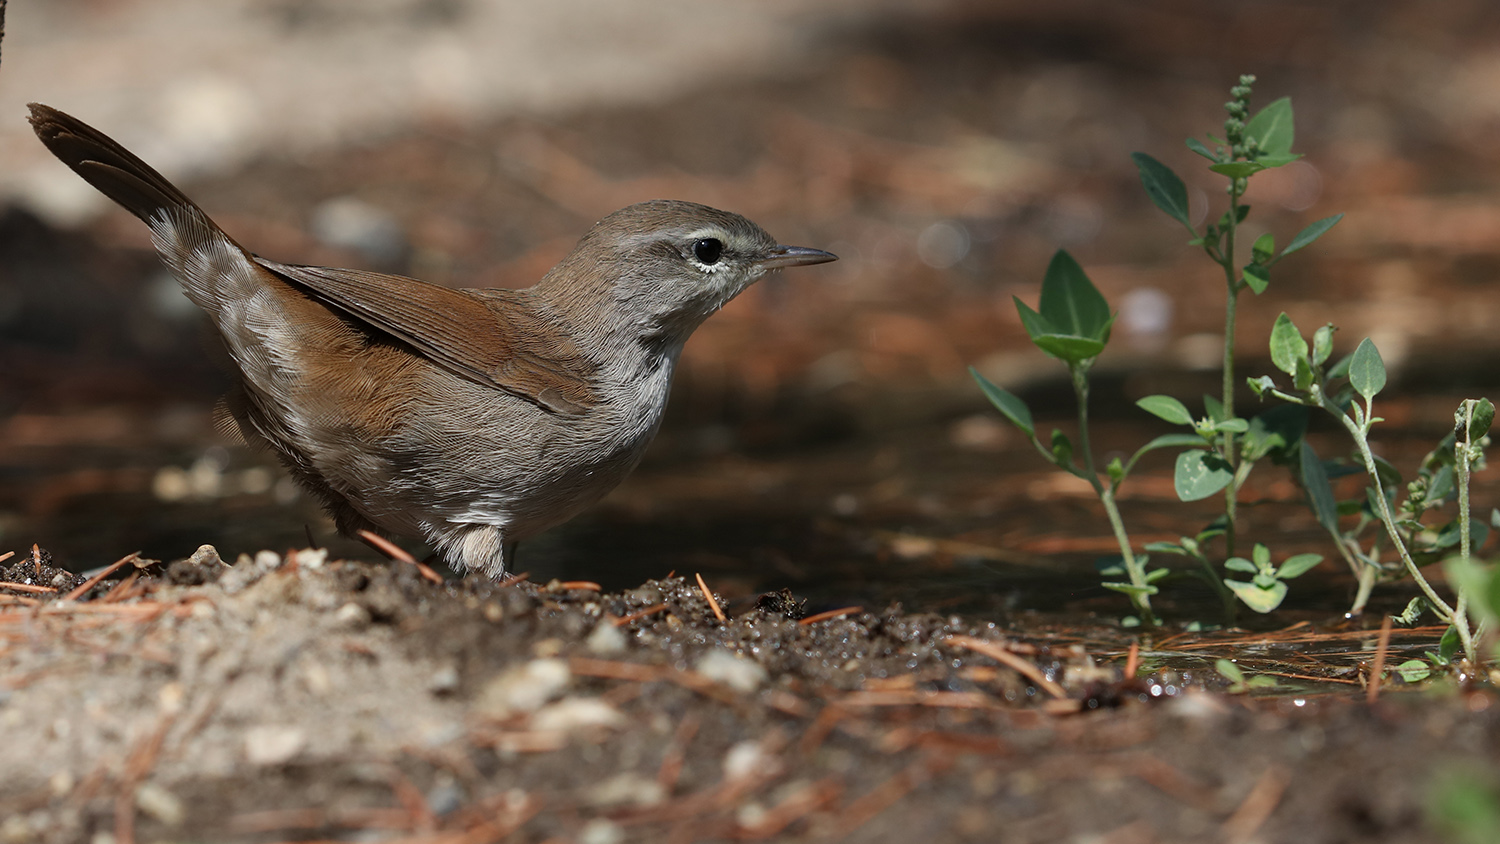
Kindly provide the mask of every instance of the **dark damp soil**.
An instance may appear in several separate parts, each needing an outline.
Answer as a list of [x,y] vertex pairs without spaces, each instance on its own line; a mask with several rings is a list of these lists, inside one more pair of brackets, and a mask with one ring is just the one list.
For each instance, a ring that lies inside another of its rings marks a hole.
[[[412,565],[327,561],[321,553],[265,554],[229,566],[205,549],[188,562],[135,564],[69,601],[59,597],[81,578],[28,561],[0,570],[0,582],[42,585],[26,592],[0,586],[0,668],[4,750],[0,754],[0,834],[8,841],[598,841],[847,840],[892,841],[1445,841],[1428,816],[1440,801],[1493,790],[1500,708],[1492,692],[1386,692],[1371,706],[1360,692],[1230,696],[1207,662],[1123,678],[1125,632],[1107,623],[1053,630],[883,609],[816,619],[790,594],[770,594],[719,621],[699,586],[679,576],[608,594],[582,583],[428,582]],[[1196,640],[1163,632],[1137,641],[1187,655]],[[1369,632],[1346,640],[1368,658]]]
[[[1411,592],[1381,588],[1370,617],[1343,620],[1352,586],[1329,565],[1300,579],[1284,611],[1231,630],[1191,632],[1189,621],[1218,622],[1211,594],[1174,585],[1157,605],[1172,623],[1158,632],[1120,627],[1123,604],[1092,572],[1113,541],[1086,489],[1047,470],[966,381],[970,362],[1027,397],[1046,429],[1070,424],[1067,386],[1021,334],[1010,296],[1031,299],[1052,250],[1070,248],[1114,303],[1141,289],[1174,303],[1165,326],[1123,318],[1097,373],[1095,443],[1105,460],[1164,431],[1132,406],[1143,395],[1212,393],[1222,285],[1143,196],[1127,153],[1146,149],[1186,174],[1196,209],[1219,195],[1180,141],[1216,129],[1230,79],[1259,72],[1258,102],[1292,94],[1305,166],[1255,183],[1253,219],[1285,238],[1310,220],[1348,211],[1338,230],[1279,268],[1267,295],[1241,300],[1241,375],[1261,375],[1268,326],[1285,309],[1306,329],[1333,319],[1346,347],[1376,335],[1393,376],[1378,450],[1406,471],[1448,428],[1456,399],[1493,392],[1500,233],[1490,77],[1499,18],[1483,3],[1262,3],[1241,10],[1159,0],[1140,4],[939,4],[855,19],[822,35],[819,61],[783,79],[719,82],[665,102],[416,130],[298,161],[269,158],[185,188],[245,244],[275,260],[382,269],[465,286],[524,285],[539,277],[595,218],[628,202],[668,195],[741,210],[785,241],[838,251],[841,262],[760,284],[707,323],[684,353],[665,430],[640,471],[597,509],[521,549],[530,582],[436,582],[340,540],[264,459],[216,441],[207,421],[223,381],[133,221],[117,215],[65,232],[16,209],[0,215],[0,554],[0,660],[0,841],[625,841],[1410,842],[1480,840],[1500,812],[1496,692],[1480,677],[1413,690],[1391,675],[1369,702],[1379,615],[1403,607]],[[1246,531],[1290,552],[1329,552],[1295,485],[1270,467],[1253,476]],[[1168,456],[1145,462],[1121,503],[1136,542],[1176,539],[1213,514],[1175,501]],[[379,223],[346,238],[311,234],[328,205],[352,201]],[[1213,666],[1224,657],[1280,684],[1268,693],[1234,694]],[[80,575],[136,548],[166,564],[133,561],[71,600]],[[1430,649],[1441,632],[1426,627],[1393,636],[1386,666]],[[1314,428],[1321,454],[1347,453],[1333,428]],[[1496,483],[1480,474],[1475,501],[1487,513]],[[692,576],[721,595],[721,621]],[[1470,817],[1468,840],[1443,823]],[[327,543],[330,555],[285,550]]]

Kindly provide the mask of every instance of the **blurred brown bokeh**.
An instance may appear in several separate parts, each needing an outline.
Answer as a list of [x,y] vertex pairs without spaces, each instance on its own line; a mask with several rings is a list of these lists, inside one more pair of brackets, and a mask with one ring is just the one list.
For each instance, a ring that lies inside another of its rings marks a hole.
[[[557,94],[402,102],[406,121],[366,116],[297,149],[276,146],[277,129],[261,129],[222,164],[166,150],[195,176],[184,186],[243,244],[276,260],[373,268],[461,286],[525,286],[541,275],[594,219],[627,203],[660,196],[695,200],[746,213],[783,241],[836,251],[839,263],[762,282],[703,326],[684,354],[660,460],[870,436],[872,453],[889,425],[934,424],[940,433],[984,409],[964,370],[971,363],[1009,388],[1045,390],[1060,369],[1025,342],[1010,297],[1032,299],[1052,251],[1070,249],[1122,316],[1101,366],[1130,398],[1163,383],[1212,389],[1222,327],[1222,276],[1142,193],[1128,153],[1143,149],[1184,175],[1196,215],[1222,212],[1222,184],[1181,141],[1220,132],[1227,89],[1242,72],[1258,74],[1254,106],[1291,95],[1303,161],[1251,180],[1249,235],[1272,230],[1282,243],[1309,221],[1343,211],[1348,217],[1315,247],[1278,266],[1268,293],[1242,301],[1238,347],[1254,375],[1272,319],[1284,309],[1307,330],[1332,320],[1344,349],[1372,335],[1404,389],[1493,390],[1489,364],[1499,356],[1500,182],[1500,17],[1488,2],[1278,2],[844,3],[771,4],[728,61],[707,50],[621,91],[598,83],[611,67],[582,65],[570,49],[558,49]],[[213,450],[207,411],[222,383],[204,349],[197,318],[148,255],[145,229],[113,210],[76,229],[58,225],[70,213],[32,201],[47,217],[14,205],[0,223],[0,547],[49,541],[61,548],[187,544],[203,518],[225,521],[225,497],[269,495],[254,458]],[[391,1],[342,18],[346,4],[286,4],[244,21],[257,51],[280,39],[298,62],[317,35],[416,19],[446,32],[494,22],[494,3]],[[152,16],[171,2],[70,0],[48,14],[47,25],[101,39],[89,15]],[[223,113],[260,97],[266,80],[229,77],[181,101],[202,108],[205,132],[233,132]],[[73,102],[54,102],[130,142],[159,123],[158,111],[90,113],[87,76],[72,68]],[[456,35],[451,51],[423,53],[439,80],[446,66],[487,68]],[[13,11],[4,73],[33,61]],[[979,421],[953,436],[957,448],[1005,437]],[[618,63],[664,44],[609,43]],[[203,505],[174,517],[152,503],[162,498]],[[377,97],[356,75],[343,97]],[[194,497],[193,464],[213,493]],[[350,106],[329,102],[330,119],[345,119]],[[735,39],[734,29],[694,36]]]

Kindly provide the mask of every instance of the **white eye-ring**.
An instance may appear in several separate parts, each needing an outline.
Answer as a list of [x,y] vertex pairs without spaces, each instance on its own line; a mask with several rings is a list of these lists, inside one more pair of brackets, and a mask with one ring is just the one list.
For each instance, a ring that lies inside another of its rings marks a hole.
[[724,266],[721,262],[724,248],[723,242],[716,238],[702,238],[695,241],[692,245],[691,250],[694,261],[700,268],[708,272],[716,272]]

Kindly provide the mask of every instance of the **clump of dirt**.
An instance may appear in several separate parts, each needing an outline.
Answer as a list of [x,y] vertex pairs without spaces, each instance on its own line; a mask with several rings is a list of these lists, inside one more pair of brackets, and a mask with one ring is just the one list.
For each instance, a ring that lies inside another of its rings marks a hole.
[[[327,561],[325,552],[259,553],[228,566],[207,546],[190,559],[167,564],[125,558],[112,578],[91,584],[47,566],[41,551],[0,574],[0,841],[328,839],[454,841],[832,840],[852,833],[868,841],[981,840],[1051,841],[1114,831],[1135,840],[1174,840],[1294,828],[1309,842],[1358,824],[1364,840],[1423,840],[1422,796],[1402,784],[1448,757],[1494,754],[1497,731],[1489,694],[1470,695],[1448,705],[1356,707],[1337,697],[1253,701],[1214,695],[1172,670],[1127,680],[1120,664],[1098,665],[1083,648],[1020,642],[997,624],[856,608],[806,617],[795,595],[773,594],[731,617],[696,583],[669,577],[609,595],[586,583],[430,582],[416,566]],[[1369,772],[1359,788],[1340,784],[1339,767]]]

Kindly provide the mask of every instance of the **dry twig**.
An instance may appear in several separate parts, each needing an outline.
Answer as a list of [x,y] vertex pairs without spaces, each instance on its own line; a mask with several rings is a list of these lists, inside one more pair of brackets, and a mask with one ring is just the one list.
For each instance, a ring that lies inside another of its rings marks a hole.
[[726,623],[727,619],[717,600],[707,586],[701,574],[702,573],[695,574],[695,576],[699,587],[708,602],[713,613],[720,623]]
[[616,626],[623,626],[640,619],[657,613],[667,609],[668,603],[661,603],[634,612],[614,620],[613,624]]
[[951,636],[945,641],[989,657],[1017,671],[1031,681],[1039,688],[1056,698],[1062,699],[1067,697],[1067,692],[1059,684],[1047,677],[1038,667],[1008,651],[999,644],[967,636]]
[[127,555],[104,569],[83,583],[63,597],[63,601],[75,601],[104,579],[126,565],[139,559],[141,551],[137,551]]
[[368,530],[359,530],[357,537],[376,550],[384,554],[390,559],[414,565],[422,577],[437,585],[443,585],[443,578],[430,567],[414,558],[411,554],[390,541]]
[[853,614],[858,613],[863,611],[863,607],[857,606],[851,606],[818,613],[813,615],[799,620],[798,624],[804,626]]
[[1392,627],[1392,617],[1387,614],[1383,618],[1374,659],[1370,671],[1370,680],[1367,689],[1367,702],[1373,704],[1378,698],[1383,678],[1383,674],[1388,650]]

